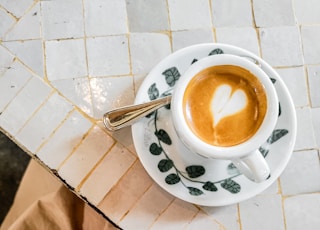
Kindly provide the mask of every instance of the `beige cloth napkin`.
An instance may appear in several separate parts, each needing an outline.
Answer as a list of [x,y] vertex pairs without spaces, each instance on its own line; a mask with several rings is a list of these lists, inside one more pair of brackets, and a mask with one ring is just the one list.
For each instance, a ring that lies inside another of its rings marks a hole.
[[74,229],[102,229],[107,230],[116,229],[115,227],[75,195],[66,188],[63,185],[58,191],[48,195],[33,203],[9,228],[11,230],[26,229],[24,230],[48,229],[52,230],[59,229],[69,230]]

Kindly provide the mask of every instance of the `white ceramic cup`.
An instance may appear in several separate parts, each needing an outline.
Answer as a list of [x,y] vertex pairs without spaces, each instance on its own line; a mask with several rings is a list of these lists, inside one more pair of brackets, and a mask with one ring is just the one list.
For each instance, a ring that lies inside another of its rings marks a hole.
[[[274,87],[270,79],[262,69],[256,64],[246,58],[227,54],[222,54],[220,55],[215,55],[204,58],[192,64],[179,80],[176,85],[173,93],[171,105],[173,124],[178,135],[181,140],[191,151],[208,158],[231,160],[241,173],[251,180],[257,182],[262,182],[270,177],[270,170],[266,161],[258,149],[263,144],[266,142],[275,127],[278,117],[278,98]],[[258,78],[266,93],[267,103],[267,109],[262,123],[254,135],[246,141],[236,145],[224,147],[217,146],[207,143],[202,140],[190,129],[184,116],[183,107],[183,99],[185,91],[189,83],[200,71],[213,66],[218,66],[220,65],[228,65],[239,66],[249,71],[257,78]]]

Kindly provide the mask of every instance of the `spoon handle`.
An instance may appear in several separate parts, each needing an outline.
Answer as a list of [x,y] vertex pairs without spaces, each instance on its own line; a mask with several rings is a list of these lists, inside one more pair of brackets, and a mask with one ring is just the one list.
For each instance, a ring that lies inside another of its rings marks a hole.
[[144,103],[136,105],[132,105],[123,107],[113,110],[110,111],[104,114],[103,119],[104,124],[106,128],[110,131],[115,131],[125,127],[131,125],[139,119],[164,106],[170,103],[171,101],[171,95],[170,95],[159,99]]

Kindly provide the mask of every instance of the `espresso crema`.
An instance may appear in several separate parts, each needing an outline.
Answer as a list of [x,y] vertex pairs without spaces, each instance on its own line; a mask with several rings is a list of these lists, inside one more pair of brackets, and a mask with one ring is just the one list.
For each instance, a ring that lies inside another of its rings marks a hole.
[[200,139],[209,144],[216,146],[220,146],[224,147],[237,145],[242,143],[251,138],[257,131],[261,125],[265,116],[267,108],[267,97],[263,86],[257,78],[249,71],[240,67],[231,65],[221,65],[207,68],[196,75],[189,83],[184,94],[183,103],[184,115],[189,127]]

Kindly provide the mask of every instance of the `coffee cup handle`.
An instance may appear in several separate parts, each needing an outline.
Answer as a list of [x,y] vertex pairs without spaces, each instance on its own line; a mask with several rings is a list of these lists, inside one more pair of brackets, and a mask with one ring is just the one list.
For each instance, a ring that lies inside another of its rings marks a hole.
[[244,157],[232,160],[233,164],[237,167],[239,171],[249,179],[253,181],[258,183],[262,182],[266,180],[271,176],[270,173],[270,169],[266,161],[262,155],[259,150],[255,150],[250,154]]

